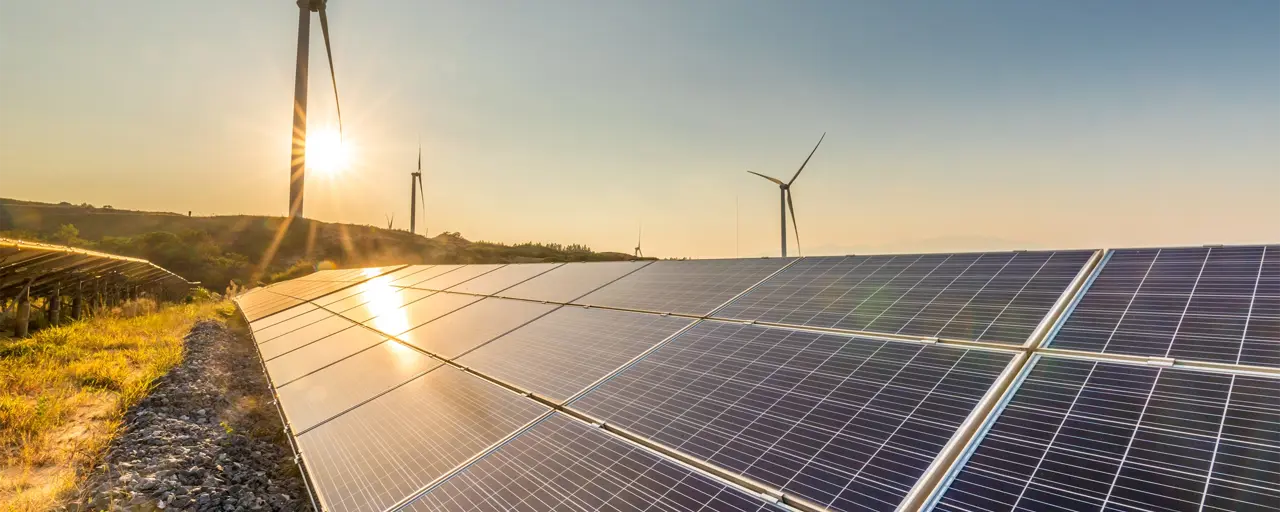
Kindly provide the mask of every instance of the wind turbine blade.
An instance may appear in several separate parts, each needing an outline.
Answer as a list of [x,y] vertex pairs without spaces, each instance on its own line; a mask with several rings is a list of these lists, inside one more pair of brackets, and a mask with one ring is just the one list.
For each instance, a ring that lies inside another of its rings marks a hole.
[[418,160],[417,169],[420,173],[422,166],[421,167],[422,162],[422,157],[421,144],[419,141],[418,150]]
[[793,177],[787,184],[788,186],[796,180],[820,145],[822,141],[825,137],[825,131],[820,138],[820,139],[804,162],[802,164]]
[[775,183],[779,185],[786,185],[783,182],[775,178],[768,176],[752,171],[747,171],[748,173],[753,174],[768,180]]
[[323,35],[328,62],[331,73],[331,81],[333,86],[335,97],[335,104],[338,122],[338,127],[340,142],[342,138],[342,119],[337,85],[336,84],[336,72],[333,64],[326,10],[323,6],[318,11],[320,21]]
[[795,246],[798,255],[803,256],[800,243],[800,239],[798,231],[798,224],[795,215],[793,197],[789,188],[787,191],[787,203],[792,219],[792,225],[795,231]]

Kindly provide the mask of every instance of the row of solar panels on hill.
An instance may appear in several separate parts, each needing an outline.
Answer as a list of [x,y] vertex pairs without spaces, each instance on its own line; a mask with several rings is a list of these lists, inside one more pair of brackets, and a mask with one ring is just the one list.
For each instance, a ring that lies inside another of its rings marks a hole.
[[1280,246],[506,265],[426,265],[325,272],[249,292],[239,298],[314,493],[326,510],[1079,510],[1275,510],[1280,502]]

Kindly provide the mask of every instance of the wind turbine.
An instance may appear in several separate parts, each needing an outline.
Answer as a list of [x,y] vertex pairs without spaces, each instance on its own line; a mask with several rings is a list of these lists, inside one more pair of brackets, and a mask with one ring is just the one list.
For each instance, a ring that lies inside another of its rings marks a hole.
[[[421,145],[419,142],[418,153],[418,170],[411,173],[411,209],[410,232],[416,234],[416,207],[419,200],[422,200],[422,209],[425,222],[425,193],[422,189],[422,178],[421,165],[422,161],[421,152]],[[424,222],[424,231],[423,235],[426,236],[427,229]],[[421,191],[420,199],[418,195]]]
[[308,64],[310,29],[310,12],[318,12],[326,50],[337,109],[339,140],[341,144],[342,129],[341,114],[332,56],[326,11],[327,0],[296,0],[300,10],[299,18],[295,81],[295,96],[293,110],[292,147],[290,178],[289,217],[302,217],[305,188],[305,157],[307,125]]
[[387,229],[392,231],[394,224],[394,216],[395,218],[394,212],[390,214],[384,214],[384,218],[386,218],[387,222]]
[[643,258],[643,253],[641,249],[642,225],[638,229],[637,245],[634,250],[633,258]]
[[781,206],[781,257],[787,257],[787,212],[790,208],[793,225],[795,226],[797,251],[799,252],[799,245],[798,224],[795,217],[791,186],[796,180],[820,145],[825,136],[825,131],[817,144],[790,180],[785,182],[775,178],[752,171],[746,171],[779,185],[780,190]]

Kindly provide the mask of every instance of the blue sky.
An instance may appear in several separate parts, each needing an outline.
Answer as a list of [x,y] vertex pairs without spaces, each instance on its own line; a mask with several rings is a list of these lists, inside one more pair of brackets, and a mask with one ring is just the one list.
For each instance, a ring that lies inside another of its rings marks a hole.
[[[825,130],[829,135],[794,189],[806,254],[1278,241],[1280,219],[1280,2],[810,2],[586,2],[445,2],[332,0],[330,14],[348,140],[356,147],[354,167],[337,176],[310,177],[307,215],[325,220],[378,224],[392,211],[406,224],[409,180],[421,136],[428,192],[427,227],[461,232],[472,240],[583,242],[597,249],[629,250],[643,221],[646,255],[702,257],[777,253],[777,189],[743,171],[789,176]],[[297,9],[290,0],[197,2],[135,1],[114,3],[26,2],[6,6],[0,28],[0,196],[210,214],[282,214],[286,207],[288,144]],[[332,101],[317,23],[312,43],[311,128],[333,125]]]

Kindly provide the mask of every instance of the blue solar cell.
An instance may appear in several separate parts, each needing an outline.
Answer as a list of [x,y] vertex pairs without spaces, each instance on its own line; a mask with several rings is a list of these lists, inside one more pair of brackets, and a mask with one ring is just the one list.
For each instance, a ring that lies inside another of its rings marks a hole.
[[709,321],[703,321],[573,402],[569,406],[623,428],[835,510],[894,510],[1010,361],[1011,354]]
[[589,510],[669,512],[722,511],[760,511],[774,508],[766,502],[564,415],[554,414],[446,480],[403,509],[413,511],[536,511]]
[[1280,367],[1280,284],[1280,257],[1280,246],[1235,247],[1118,250],[1112,253],[1049,343],[1049,347],[1085,351]]
[[1016,344],[1025,343],[1091,256],[1094,251],[1061,251],[830,257],[802,259],[715,313],[715,317],[927,337],[935,337]]
[[1045,358],[1038,360],[966,462],[946,488],[935,508],[946,511],[1064,509],[1083,510],[1274,510],[1280,499],[1275,483],[1280,481],[1280,415],[1274,407],[1280,388],[1280,379],[1116,363]]
[[578,304],[602,306],[664,313],[676,313],[694,315],[706,315],[792,261],[788,259],[730,259],[722,260],[660,261],[647,265],[573,302]]

